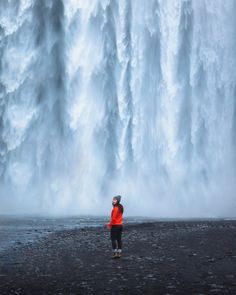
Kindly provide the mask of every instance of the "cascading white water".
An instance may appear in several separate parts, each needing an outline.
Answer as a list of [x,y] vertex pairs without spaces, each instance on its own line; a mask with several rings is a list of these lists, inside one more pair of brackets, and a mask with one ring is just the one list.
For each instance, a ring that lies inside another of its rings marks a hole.
[[115,194],[122,194],[127,215],[135,214],[162,217],[190,217],[235,216],[236,208],[236,49],[235,21],[236,1],[208,0],[189,1],[185,0],[41,0],[0,0],[0,213],[87,214],[103,214],[109,212],[111,197]]

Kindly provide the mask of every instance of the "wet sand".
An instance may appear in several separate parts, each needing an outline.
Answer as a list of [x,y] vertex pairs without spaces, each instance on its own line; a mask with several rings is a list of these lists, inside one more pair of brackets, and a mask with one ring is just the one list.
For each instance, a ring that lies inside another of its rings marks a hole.
[[77,229],[67,229],[53,232],[33,242],[19,243],[0,253],[0,294],[236,294],[236,221],[163,221],[138,224],[129,224],[124,226],[123,237],[123,257],[112,261],[111,256],[112,252],[109,237],[109,232],[105,227]]

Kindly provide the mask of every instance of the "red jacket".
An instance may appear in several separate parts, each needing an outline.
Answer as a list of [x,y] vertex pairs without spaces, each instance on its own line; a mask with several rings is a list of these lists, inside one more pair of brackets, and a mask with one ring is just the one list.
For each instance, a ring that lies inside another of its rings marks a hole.
[[108,222],[108,226],[110,229],[112,225],[122,225],[123,223],[123,222],[122,218],[123,214],[120,210],[118,206],[114,206],[111,213],[111,218],[109,224]]

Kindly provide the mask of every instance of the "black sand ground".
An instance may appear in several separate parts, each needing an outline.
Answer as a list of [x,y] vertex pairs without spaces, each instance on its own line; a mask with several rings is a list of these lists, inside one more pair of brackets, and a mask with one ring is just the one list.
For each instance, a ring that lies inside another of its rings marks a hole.
[[180,222],[158,222],[124,226],[123,239],[123,258],[114,260],[111,259],[111,249],[109,237],[109,231],[105,228],[94,228],[67,230],[54,232],[34,243],[20,244],[0,254],[0,294],[148,294],[236,294],[236,221],[182,221]]

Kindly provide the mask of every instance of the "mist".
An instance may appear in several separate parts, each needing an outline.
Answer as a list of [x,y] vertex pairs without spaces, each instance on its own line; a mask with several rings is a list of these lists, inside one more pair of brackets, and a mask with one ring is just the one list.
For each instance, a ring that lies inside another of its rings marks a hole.
[[189,1],[181,0],[89,0],[9,0],[0,2],[0,214],[33,214],[66,215],[82,214],[103,215],[110,214],[111,199],[114,195],[121,194],[126,215],[181,218],[202,217],[236,217],[236,49],[235,21],[236,1],[208,0]]

